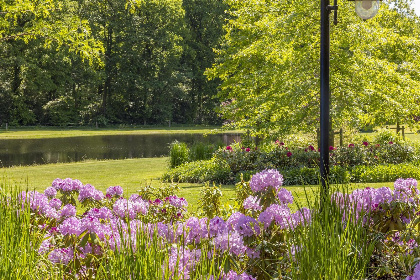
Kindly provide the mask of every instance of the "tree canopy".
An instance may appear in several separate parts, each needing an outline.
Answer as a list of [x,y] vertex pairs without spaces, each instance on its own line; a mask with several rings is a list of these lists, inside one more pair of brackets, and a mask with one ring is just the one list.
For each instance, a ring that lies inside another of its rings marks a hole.
[[[225,119],[229,120],[228,126],[251,129],[255,132],[266,134],[276,132],[281,134],[296,131],[313,131],[318,127],[319,109],[319,56],[320,34],[319,1],[229,0],[231,18],[226,26],[226,33],[222,46],[218,51],[218,62],[206,72],[209,77],[221,79],[220,98],[224,101],[220,109]],[[352,2],[340,1],[338,10],[339,20],[338,25],[331,25],[331,117],[333,128],[346,127],[359,128],[367,124],[379,125],[398,122],[415,125],[416,117],[420,115],[420,36],[420,20],[410,8],[409,1],[401,1],[391,4],[385,0],[377,16],[367,21],[363,21],[356,15]]]
[[0,0],[0,123],[23,125],[45,124],[50,125],[89,124],[163,124],[169,121],[180,123],[220,123],[220,119],[213,109],[219,102],[216,97],[218,82],[205,79],[203,72],[214,63],[213,48],[218,47],[223,31],[226,5],[223,0],[143,0],[139,1],[101,0],[50,0],[44,1],[22,0]]

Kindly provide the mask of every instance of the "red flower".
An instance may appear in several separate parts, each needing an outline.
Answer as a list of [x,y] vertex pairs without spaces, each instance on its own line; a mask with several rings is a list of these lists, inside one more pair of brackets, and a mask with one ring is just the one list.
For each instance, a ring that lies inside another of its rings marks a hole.
[[352,142],[351,144],[348,145],[349,148],[351,148],[355,146]]
[[370,144],[368,142],[364,141],[363,144],[364,146],[368,146]]
[[336,149],[332,146],[330,146],[329,149],[331,151],[335,150]]
[[391,140],[389,143],[390,144],[392,144],[390,145],[394,144]]
[[316,149],[311,145],[310,144],[309,148],[312,152],[313,151]]
[[292,155],[291,151],[290,153],[289,151],[287,154],[287,157],[291,157]]
[[245,152],[250,152],[251,149],[249,148],[244,149],[247,151]]
[[227,150],[232,150],[232,147],[231,146],[227,146],[226,149]]

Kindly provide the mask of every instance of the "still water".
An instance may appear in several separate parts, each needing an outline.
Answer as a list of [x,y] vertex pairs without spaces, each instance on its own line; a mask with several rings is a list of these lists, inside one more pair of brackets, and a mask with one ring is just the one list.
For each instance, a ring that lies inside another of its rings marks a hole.
[[205,136],[198,134],[156,134],[152,135],[118,135],[96,136],[38,139],[14,139],[0,140],[0,167],[7,167],[19,165],[44,164],[62,162],[75,162],[87,159],[118,159],[167,156],[169,153],[169,144],[176,140],[191,144],[195,142],[214,143],[219,143],[227,145],[240,140],[240,134],[218,134]]

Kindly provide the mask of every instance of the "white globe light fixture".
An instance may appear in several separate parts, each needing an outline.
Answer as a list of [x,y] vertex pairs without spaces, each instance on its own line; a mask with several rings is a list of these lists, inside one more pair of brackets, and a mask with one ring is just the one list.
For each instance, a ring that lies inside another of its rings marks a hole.
[[380,1],[378,0],[356,0],[355,3],[355,10],[359,17],[365,20],[372,18],[376,15],[380,7]]

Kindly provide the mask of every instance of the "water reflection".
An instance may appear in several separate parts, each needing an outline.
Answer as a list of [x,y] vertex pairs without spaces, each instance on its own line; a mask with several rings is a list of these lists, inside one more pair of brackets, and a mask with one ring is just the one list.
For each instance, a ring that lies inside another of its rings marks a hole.
[[209,135],[205,137],[199,134],[155,134],[151,135],[118,135],[77,137],[61,138],[35,139],[14,139],[0,140],[0,166],[5,167],[20,165],[43,164],[61,162],[74,162],[81,161],[85,159],[117,159],[167,156],[169,152],[169,144],[176,140],[191,144],[195,142],[216,143],[221,143],[227,145],[240,140],[240,134],[223,134]]

